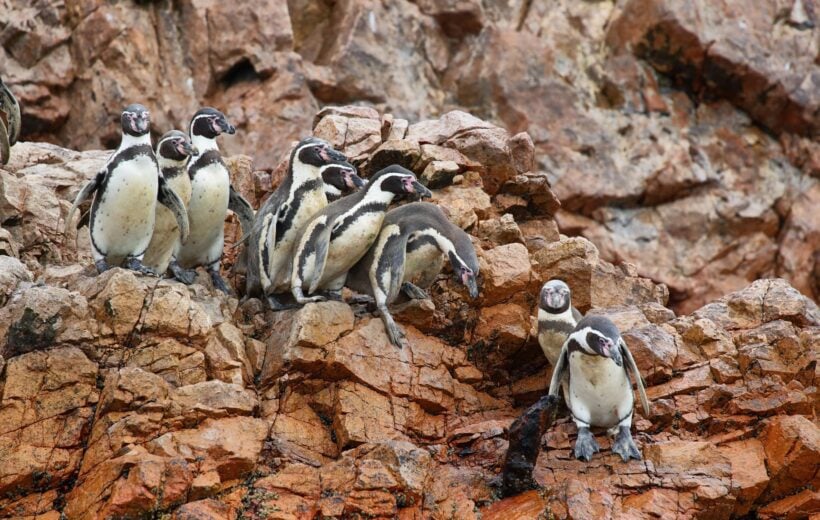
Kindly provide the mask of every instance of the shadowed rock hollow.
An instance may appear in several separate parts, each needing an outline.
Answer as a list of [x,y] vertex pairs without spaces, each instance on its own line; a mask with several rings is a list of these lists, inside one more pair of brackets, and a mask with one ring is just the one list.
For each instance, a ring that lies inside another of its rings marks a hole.
[[[536,171],[535,146],[527,133],[514,134],[461,111],[414,123],[364,107],[327,108],[316,114],[314,131],[352,158],[366,175],[391,162],[408,166],[435,188],[433,200],[473,236],[481,264],[481,295],[474,302],[444,272],[430,291],[433,299],[400,305],[394,315],[407,331],[409,346],[399,351],[389,343],[380,319],[339,302],[312,303],[299,310],[273,313],[255,298],[242,303],[213,290],[204,272],[191,287],[118,269],[94,276],[85,227],[76,240],[58,235],[75,190],[104,162],[107,152],[77,152],[45,144],[20,143],[0,177],[0,463],[0,518],[72,519],[165,517],[178,519],[293,518],[740,518],[803,518],[818,507],[820,433],[816,421],[820,310],[783,279],[762,279],[681,317],[667,308],[667,288],[639,275],[634,264],[608,264],[588,239],[559,235],[554,216],[560,207],[544,173]],[[653,417],[636,416],[635,435],[645,460],[622,463],[601,436],[603,450],[589,464],[576,461],[570,453],[576,430],[563,412],[541,441],[533,475],[540,489],[501,500],[500,476],[513,419],[545,393],[551,373],[531,330],[537,289],[552,276],[569,282],[578,308],[607,315],[619,325],[647,381]],[[284,164],[271,171],[256,170],[250,157],[229,158],[234,184],[257,206],[279,181]],[[239,288],[242,276],[228,243],[225,275]],[[226,223],[229,238],[240,236],[233,216]]]

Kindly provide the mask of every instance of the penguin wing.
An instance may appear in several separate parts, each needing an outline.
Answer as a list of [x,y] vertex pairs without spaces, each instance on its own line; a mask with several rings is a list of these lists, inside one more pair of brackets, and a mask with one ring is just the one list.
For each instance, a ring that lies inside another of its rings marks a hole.
[[[376,274],[377,279],[386,269],[390,272],[389,280],[389,284],[386,296],[386,303],[390,304],[397,298],[401,289],[404,277],[406,256],[406,237],[403,238],[400,232],[396,231],[391,234],[387,239],[378,258],[378,264]],[[374,282],[378,283],[378,279]]]
[[558,395],[558,390],[563,378],[563,374],[568,367],[568,347],[571,335],[567,339],[562,346],[559,356],[553,371],[549,389],[549,395]]
[[19,103],[15,97],[7,87],[7,86],[0,81],[0,105],[7,114],[8,127],[7,130],[8,135],[7,139],[9,146],[14,145],[17,141],[19,137],[21,128],[21,116]]
[[253,226],[255,216],[254,211],[249,201],[242,196],[232,185],[230,185],[229,196],[229,209],[236,214],[240,221],[241,228],[243,233],[243,241],[249,236]]
[[631,353],[628,347],[624,341],[620,338],[619,343],[623,358],[625,359],[626,363],[625,367],[628,372],[632,372],[639,394],[640,400],[646,417],[650,417],[650,408],[643,381],[637,366]]
[[159,187],[157,196],[157,200],[171,211],[175,216],[180,233],[180,241],[185,244],[189,234],[189,223],[187,210],[183,202],[168,184],[164,178],[159,176]]
[[571,309],[572,315],[576,322],[576,323],[582,319],[584,315],[573,306]]
[[98,172],[94,179],[91,180],[86,183],[76,197],[69,211],[65,221],[63,233],[67,236],[74,213],[81,204],[93,193],[99,188],[108,169],[104,168]]
[[336,219],[329,219],[324,222],[319,222],[314,229],[311,238],[312,238],[314,255],[314,267],[311,280],[304,280],[309,283],[308,293],[311,294],[317,290],[322,279],[328,255],[332,231]]
[[0,164],[7,164],[10,157],[10,142],[8,133],[5,125],[2,119],[0,119]]

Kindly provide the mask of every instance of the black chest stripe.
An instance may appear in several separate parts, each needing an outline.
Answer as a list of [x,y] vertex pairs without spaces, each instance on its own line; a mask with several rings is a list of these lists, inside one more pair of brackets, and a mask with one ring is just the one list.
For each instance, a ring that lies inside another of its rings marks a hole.
[[570,323],[558,320],[539,320],[539,330],[542,331],[559,332],[568,335],[572,333],[576,326],[571,324]]
[[421,235],[410,238],[407,243],[407,253],[411,253],[416,251],[427,245],[429,245],[438,248],[438,244],[432,236],[428,235]]
[[383,203],[368,203],[357,208],[354,212],[337,223],[336,224],[331,234],[331,241],[340,236],[352,225],[356,223],[357,220],[367,213],[384,213],[387,208],[387,204]]
[[276,234],[275,243],[277,244],[283,239],[285,234],[289,231],[300,208],[302,199],[306,194],[316,190],[323,190],[323,183],[321,179],[313,179],[303,184],[296,189],[292,198],[290,201],[286,201],[283,205],[286,209],[279,217],[277,221],[272,225],[276,225]]
[[175,178],[179,175],[185,172],[185,168],[181,166],[172,166],[168,167],[162,168],[163,177],[167,180]]
[[195,162],[189,166],[188,171],[189,176],[192,180],[198,171],[208,166],[215,164],[220,164],[223,168],[227,169],[218,150],[209,150],[197,158]]

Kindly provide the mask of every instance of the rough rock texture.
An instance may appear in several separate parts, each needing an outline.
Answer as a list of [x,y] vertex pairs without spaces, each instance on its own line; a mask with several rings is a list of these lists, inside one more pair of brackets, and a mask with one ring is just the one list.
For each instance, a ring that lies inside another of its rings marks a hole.
[[[86,229],[68,238],[58,233],[77,186],[94,174],[107,155],[100,151],[76,152],[51,145],[20,143],[0,179],[0,518],[74,519],[111,518],[237,519],[298,518],[730,518],[756,514],[760,518],[803,518],[817,510],[820,444],[816,418],[820,309],[784,279],[761,279],[680,317],[668,308],[668,288],[640,275],[639,265],[606,262],[592,241],[558,234],[554,218],[559,202],[537,165],[534,141],[457,110],[431,120],[408,122],[369,108],[341,107],[318,112],[314,130],[352,158],[366,175],[386,162],[398,162],[437,180],[433,199],[473,236],[481,267],[479,298],[473,301],[445,271],[430,289],[431,299],[397,306],[394,316],[405,329],[410,344],[400,351],[389,343],[380,318],[341,302],[318,303],[275,314],[254,298],[241,303],[214,290],[203,273],[192,287],[115,269],[98,276],[93,272]],[[586,465],[571,458],[575,429],[563,411],[542,439],[523,446],[539,489],[502,500],[501,475],[512,421],[546,393],[550,372],[530,328],[539,286],[553,276],[568,280],[580,310],[607,315],[620,326],[647,381],[653,417],[636,416],[635,437],[646,458],[625,464],[608,451],[608,441],[600,435],[603,451]],[[278,181],[277,174],[256,170],[248,157],[229,158],[235,185],[257,205]],[[419,4],[419,9],[450,25],[449,4]],[[492,14],[466,2],[455,11],[481,21]],[[226,275],[239,287],[230,266],[236,253],[227,245]],[[236,221],[227,218],[228,237],[236,237]]]
[[[456,0],[219,2],[215,0],[142,1],[0,0],[0,71],[23,105],[23,139],[48,141],[81,150],[114,146],[118,138],[118,111],[136,99],[150,107],[156,135],[184,126],[200,104],[221,107],[239,131],[220,140],[224,151],[252,156],[262,174],[246,177],[248,195],[269,191],[269,175],[293,141],[310,132],[314,112],[322,106],[356,103],[361,106],[323,118],[319,131],[336,143],[342,141],[358,165],[372,159],[371,171],[400,157],[433,187],[442,187],[474,170],[482,173],[485,193],[464,193],[467,203],[444,193],[461,224],[475,223],[489,204],[516,217],[543,215],[548,223],[563,202],[557,221],[561,232],[593,241],[605,261],[634,263],[639,274],[669,287],[672,307],[685,314],[760,277],[783,277],[808,297],[820,298],[820,143],[820,7],[816,0],[693,0],[600,0]],[[512,136],[489,122],[447,114],[454,109],[465,110],[507,129]],[[19,204],[17,184],[0,204]],[[34,215],[50,221],[54,207],[43,206]],[[442,116],[438,129],[423,119]]]

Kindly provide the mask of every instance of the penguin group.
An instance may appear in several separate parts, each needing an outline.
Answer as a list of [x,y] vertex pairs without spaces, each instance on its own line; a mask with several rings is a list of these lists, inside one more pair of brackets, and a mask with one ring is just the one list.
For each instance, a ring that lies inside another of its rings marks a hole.
[[634,397],[630,375],[634,379],[645,416],[650,416],[650,409],[642,378],[631,352],[615,324],[605,316],[591,315],[584,316],[572,305],[570,288],[564,281],[553,279],[543,285],[538,300],[538,341],[553,370],[549,391],[549,395],[559,395],[559,389],[563,392],[564,400],[578,431],[573,453],[577,459],[587,461],[600,449],[591,432],[592,427],[605,428],[614,439],[611,450],[625,461],[642,457],[632,438],[631,432],[634,404]]
[[64,231],[67,235],[75,211],[90,195],[95,195],[87,218],[95,267],[101,273],[114,266],[121,266],[144,274],[163,275],[169,270],[172,276],[186,284],[193,283],[195,273],[192,269],[201,266],[206,268],[216,289],[230,291],[219,273],[224,243],[223,222],[229,209],[238,215],[241,224],[249,231],[253,220],[253,211],[250,205],[230,184],[229,172],[218,149],[216,138],[224,133],[232,134],[236,131],[221,111],[208,107],[198,110],[191,119],[188,134],[173,129],[162,136],[154,149],[151,142],[149,110],[141,104],[131,104],[120,115],[121,142],[100,171],[78,193],[66,219]]

